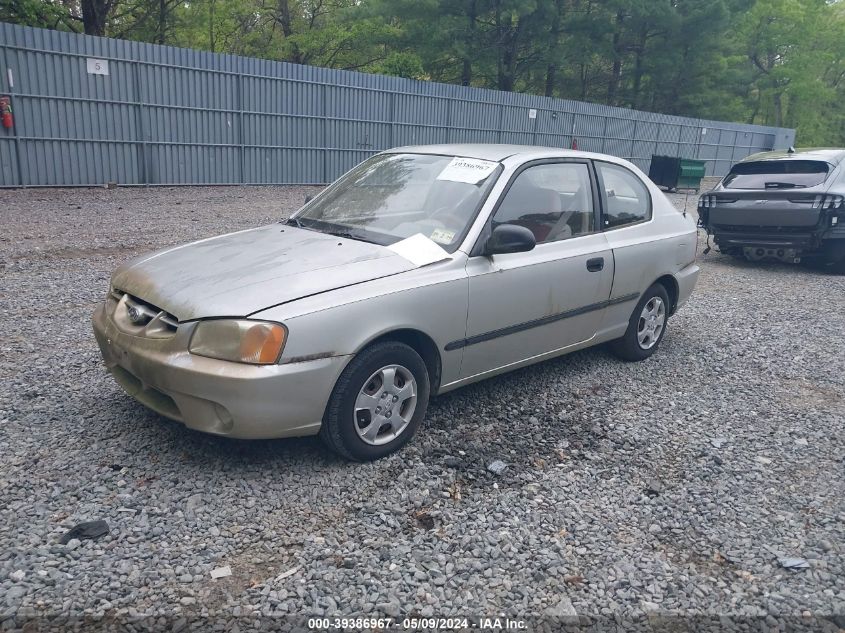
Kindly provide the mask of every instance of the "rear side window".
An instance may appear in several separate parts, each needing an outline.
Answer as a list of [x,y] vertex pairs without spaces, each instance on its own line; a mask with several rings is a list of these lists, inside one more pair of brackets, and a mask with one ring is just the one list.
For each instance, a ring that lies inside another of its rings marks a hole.
[[649,220],[651,216],[651,200],[646,186],[634,173],[623,167],[614,164],[597,162],[596,164],[602,183],[604,206],[603,224],[605,229],[620,227]]
[[740,163],[735,165],[723,181],[723,186],[738,189],[772,189],[803,188],[815,186],[823,183],[827,178],[830,168],[828,163],[821,161],[799,160],[775,160]]

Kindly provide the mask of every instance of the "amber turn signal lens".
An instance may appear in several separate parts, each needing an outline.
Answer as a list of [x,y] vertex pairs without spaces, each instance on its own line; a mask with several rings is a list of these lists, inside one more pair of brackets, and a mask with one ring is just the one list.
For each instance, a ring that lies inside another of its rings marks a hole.
[[192,337],[188,350],[194,354],[222,360],[252,364],[272,364],[277,362],[283,350],[287,333],[286,328],[281,324],[261,321],[220,319],[200,322]]
[[241,339],[240,354],[243,362],[262,364],[274,363],[279,357],[284,339],[284,330],[280,325],[267,323],[255,324],[244,332]]

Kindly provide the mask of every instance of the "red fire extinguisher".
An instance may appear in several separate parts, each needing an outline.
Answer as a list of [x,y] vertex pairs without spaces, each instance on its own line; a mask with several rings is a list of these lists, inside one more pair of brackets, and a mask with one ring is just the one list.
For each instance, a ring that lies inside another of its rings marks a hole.
[[10,97],[8,96],[0,96],[0,119],[4,128],[9,129],[13,127],[14,123],[12,112]]
[[578,150],[578,145],[577,138],[573,138],[571,144],[571,149],[574,150]]

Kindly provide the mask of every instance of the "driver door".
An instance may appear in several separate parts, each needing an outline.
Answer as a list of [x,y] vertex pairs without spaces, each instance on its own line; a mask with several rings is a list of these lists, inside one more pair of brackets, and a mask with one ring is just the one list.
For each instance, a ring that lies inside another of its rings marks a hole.
[[594,171],[587,161],[562,161],[528,164],[511,182],[491,219],[492,228],[503,222],[525,226],[534,233],[537,244],[530,252],[471,257],[468,261],[469,299],[466,339],[460,343],[464,350],[461,377],[468,378],[528,361],[589,340],[600,328],[604,305],[610,295],[614,271],[613,254],[597,222],[597,203]]

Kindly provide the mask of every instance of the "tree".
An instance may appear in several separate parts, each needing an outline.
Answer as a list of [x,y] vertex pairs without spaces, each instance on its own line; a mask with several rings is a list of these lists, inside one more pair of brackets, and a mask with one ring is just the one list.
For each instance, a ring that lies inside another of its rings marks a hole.
[[54,29],[67,28],[68,10],[64,4],[59,2],[46,2],[42,0],[0,0],[0,21],[36,27]]
[[778,126],[796,126],[803,135],[815,142],[830,144],[826,122],[838,122],[837,137],[842,140],[840,105],[843,94],[842,76],[845,65],[845,22],[840,4],[818,0],[757,0],[740,25],[737,36],[738,43],[744,51],[751,69],[751,89],[748,96],[754,122]]
[[845,100],[845,0],[0,0],[0,20],[30,25],[300,63],[560,97],[696,117],[738,120],[797,128],[799,141],[831,145],[845,143],[845,113],[839,105]]
[[85,34],[103,36],[106,31],[106,25],[109,14],[115,6],[115,0],[80,0],[82,20]]

